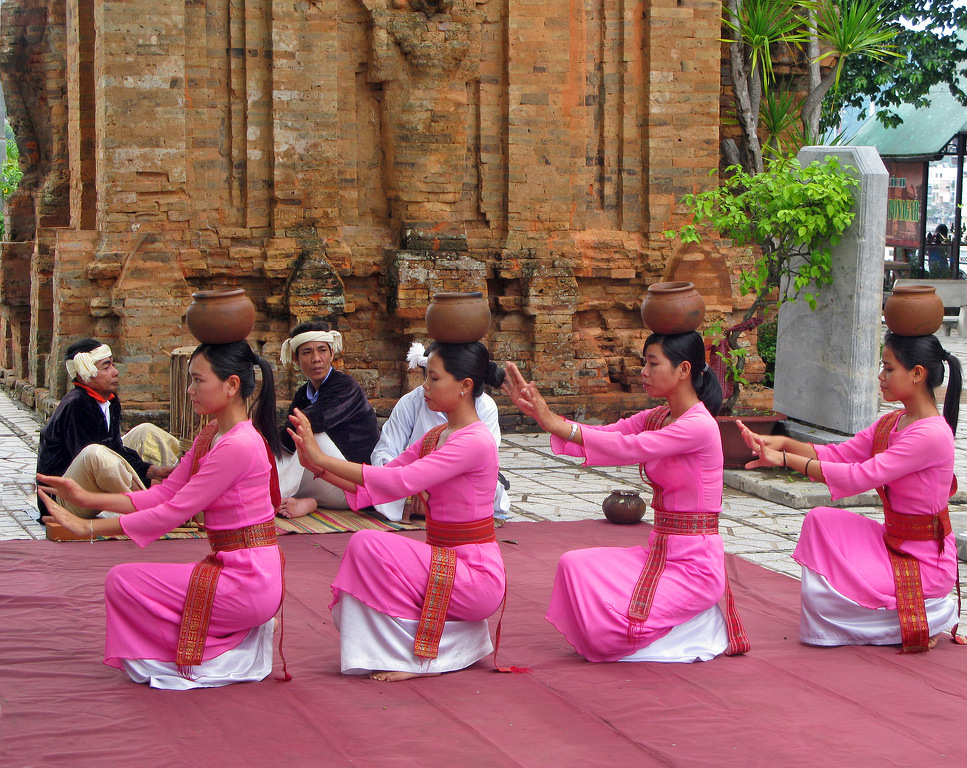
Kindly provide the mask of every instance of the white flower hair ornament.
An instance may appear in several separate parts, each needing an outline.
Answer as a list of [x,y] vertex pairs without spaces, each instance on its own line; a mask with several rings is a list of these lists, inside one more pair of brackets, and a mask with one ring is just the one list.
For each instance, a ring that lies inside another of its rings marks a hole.
[[425,352],[425,348],[420,342],[413,342],[410,347],[406,357],[408,365],[408,369],[413,370],[420,368],[426,369],[428,358]]

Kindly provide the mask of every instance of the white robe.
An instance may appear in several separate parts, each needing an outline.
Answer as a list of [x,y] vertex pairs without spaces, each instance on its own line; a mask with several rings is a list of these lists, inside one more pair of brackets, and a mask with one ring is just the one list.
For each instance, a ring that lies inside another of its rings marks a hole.
[[[422,387],[417,387],[401,397],[382,428],[380,438],[372,454],[371,463],[375,466],[382,466],[398,456],[410,445],[420,439],[432,428],[446,422],[445,414],[430,410],[426,405]],[[477,413],[492,434],[499,450],[501,440],[497,406],[492,397],[484,393],[474,401]],[[398,521],[402,519],[405,498],[390,503],[374,505],[376,509],[388,519]],[[505,514],[510,510],[510,502],[504,487],[498,482],[495,490],[494,503],[495,512]]]

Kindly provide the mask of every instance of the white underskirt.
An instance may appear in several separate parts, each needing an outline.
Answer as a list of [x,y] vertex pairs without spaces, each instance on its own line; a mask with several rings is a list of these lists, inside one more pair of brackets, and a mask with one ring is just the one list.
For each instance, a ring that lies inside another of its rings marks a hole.
[[132,680],[138,683],[147,683],[153,688],[171,690],[185,690],[197,688],[219,687],[242,682],[256,682],[264,679],[271,673],[273,660],[274,618],[262,625],[253,628],[238,646],[220,655],[191,668],[193,680],[181,676],[175,663],[149,659],[121,659],[122,665]]
[[332,610],[335,623],[340,632],[341,670],[343,674],[352,675],[368,674],[374,671],[397,671],[417,673],[441,673],[464,669],[490,654],[493,650],[487,621],[446,621],[441,639],[438,658],[426,661],[415,656],[413,650],[418,621],[391,617],[374,609],[343,591]]
[[[899,645],[901,641],[899,618],[897,610],[884,608],[870,609],[856,603],[835,590],[823,576],[804,566],[802,572],[800,629],[800,641],[805,644],[824,646],[857,645]],[[948,630],[958,623],[957,604],[948,597],[926,599],[925,603],[930,637]]]
[[625,662],[642,662],[689,663],[699,661],[708,661],[725,652],[728,646],[728,636],[725,618],[719,606],[715,605],[684,623],[675,627],[667,634],[658,640],[621,659]]

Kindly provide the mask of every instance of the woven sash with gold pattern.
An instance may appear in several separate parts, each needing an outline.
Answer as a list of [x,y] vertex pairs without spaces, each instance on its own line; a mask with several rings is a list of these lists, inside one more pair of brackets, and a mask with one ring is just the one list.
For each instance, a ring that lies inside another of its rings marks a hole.
[[[650,550],[631,597],[628,614],[630,620],[628,632],[629,643],[633,645],[650,613],[657,587],[666,563],[668,537],[672,535],[713,535],[718,533],[718,513],[692,513],[670,512],[664,509],[662,487],[646,478],[643,463],[638,468],[643,481],[653,488],[652,505],[655,511],[655,536]],[[725,574],[726,621],[729,644],[725,655],[739,655],[748,652],[751,646],[736,609],[727,574]],[[670,411],[669,406],[661,406],[652,410],[646,418],[643,431],[660,430]]]
[[[455,577],[456,565],[456,551],[449,547],[431,544],[431,558],[427,588],[414,642],[414,654],[420,658],[431,659],[437,658]],[[443,424],[433,428],[426,433],[421,446],[420,457],[425,457],[435,449],[440,436],[447,426]],[[413,497],[413,512],[426,516],[428,530],[431,523],[428,492],[424,491]]]
[[[948,508],[935,515],[914,515],[896,512],[892,509],[885,486],[881,486],[876,489],[883,504],[885,523],[884,541],[889,555],[894,577],[903,653],[923,653],[929,649],[929,629],[921,580],[920,563],[915,557],[900,550],[902,542],[908,540],[924,541],[933,540],[938,542],[940,554],[944,549],[944,539],[951,530]],[[874,456],[887,449],[891,432],[905,411],[896,410],[878,420],[874,430],[873,449]]]

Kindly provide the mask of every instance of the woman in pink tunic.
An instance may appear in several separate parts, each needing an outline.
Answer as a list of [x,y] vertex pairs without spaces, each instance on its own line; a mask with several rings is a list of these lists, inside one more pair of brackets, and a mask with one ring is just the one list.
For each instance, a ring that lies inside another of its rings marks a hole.
[[[938,522],[936,532],[918,540],[907,538],[902,530],[842,509],[819,507],[808,512],[793,558],[803,566],[801,625],[801,642],[815,645],[896,644],[902,641],[896,583],[889,543],[918,567],[923,592],[917,599],[925,611],[922,645],[904,643],[905,650],[925,650],[935,646],[937,634],[957,624],[956,604],[947,597],[957,580],[956,540],[950,531],[946,505],[953,490],[954,433],[958,419],[961,378],[960,362],[944,350],[936,336],[904,337],[887,332],[879,381],[884,401],[899,402],[904,407],[839,445],[810,445],[781,436],[763,437],[742,428],[745,440],[760,457],[746,466],[786,466],[828,484],[833,500],[883,487],[889,504],[888,519],[895,513],[912,517],[904,525]],[[943,382],[945,360],[951,370],[942,418],[938,412],[933,389]]]
[[[485,346],[477,342],[470,344],[432,344],[429,352],[424,394],[429,409],[445,413],[448,420],[383,467],[361,465],[327,456],[316,448],[307,419],[299,412],[292,418],[300,459],[306,468],[343,488],[354,509],[420,494],[426,503],[428,539],[436,535],[433,530],[441,525],[472,542],[432,545],[386,532],[360,531],[351,537],[334,583],[332,609],[341,635],[342,671],[347,674],[369,674],[373,679],[393,681],[463,669],[493,651],[486,619],[500,607],[506,582],[501,554],[493,535],[493,488],[497,481],[498,459],[496,445],[486,425],[478,419],[474,403],[486,384],[500,387],[504,372],[490,360]],[[428,596],[436,577],[431,565],[436,548],[454,550],[452,592],[439,618],[443,628],[437,652],[422,652],[421,616],[438,605],[439,596]]]
[[[274,507],[270,492],[273,466],[264,435],[278,443],[274,414],[275,393],[271,366],[252,352],[246,342],[222,345],[203,345],[194,350],[189,367],[192,382],[188,389],[196,413],[212,415],[218,432],[203,434],[166,480],[146,490],[124,494],[91,494],[69,479],[38,475],[46,489],[82,505],[123,514],[116,518],[78,519],[53,501],[47,501],[53,519],[79,535],[126,535],[142,547],[203,510],[210,538],[239,531],[246,533],[274,525]],[[122,564],[110,569],[105,586],[107,625],[105,664],[126,670],[135,681],[161,688],[211,687],[264,678],[271,672],[273,619],[282,600],[281,556],[272,529],[271,541],[217,552],[213,556],[221,563],[200,663],[179,671],[176,659],[189,585],[196,564]],[[247,416],[245,401],[255,388],[255,364],[262,368],[263,384],[254,414],[259,430]]]
[[[585,458],[585,465],[615,466],[639,463],[656,491],[653,504],[691,528],[706,531],[697,535],[668,535],[652,530],[647,546],[584,549],[565,553],[559,563],[547,618],[588,661],[705,661],[725,651],[729,643],[723,616],[717,605],[726,590],[723,544],[716,527],[722,499],[723,457],[718,428],[713,415],[720,409],[722,394],[718,382],[705,365],[704,344],[698,332],[663,336],[654,333],[645,341],[642,380],[648,396],[667,399],[668,405],[640,413],[607,426],[578,425],[552,413],[533,383],[526,383],[516,366],[509,364],[506,390],[525,415],[532,416],[550,435],[554,452]],[[631,609],[639,581],[656,546],[666,554],[646,618],[632,618]]]

